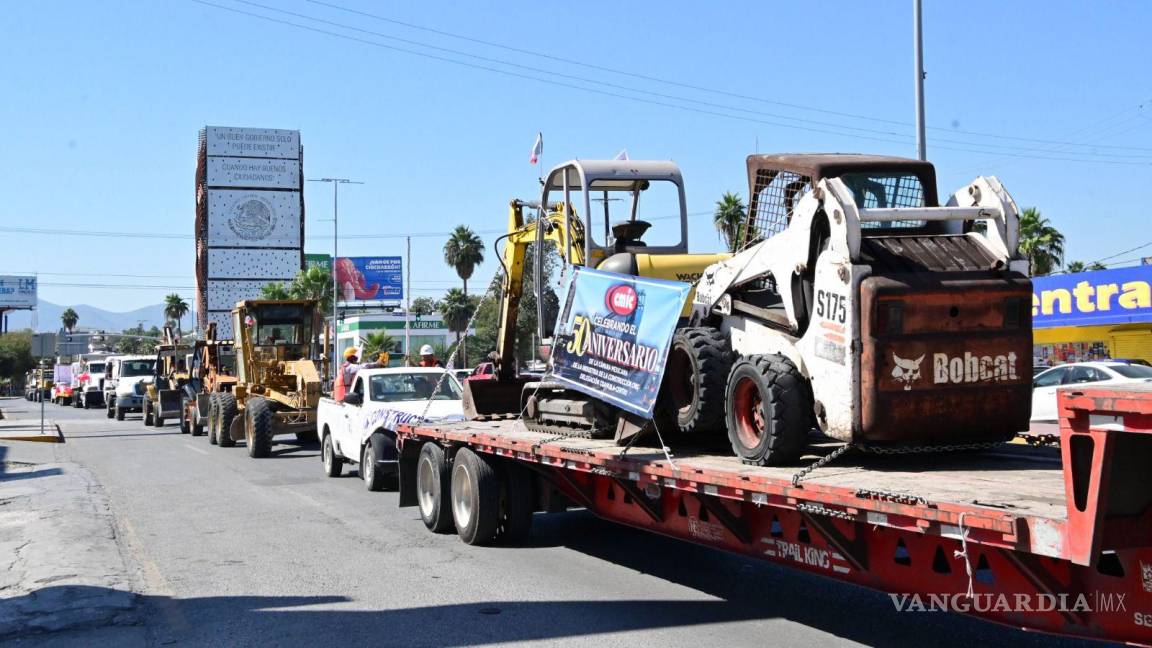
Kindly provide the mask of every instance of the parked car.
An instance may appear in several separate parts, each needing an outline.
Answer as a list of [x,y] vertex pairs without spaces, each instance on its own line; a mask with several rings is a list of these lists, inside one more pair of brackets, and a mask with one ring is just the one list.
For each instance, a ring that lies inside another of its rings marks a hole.
[[317,414],[325,473],[330,477],[339,477],[344,464],[360,464],[359,472],[368,490],[378,491],[396,480],[399,473],[395,426],[426,421],[458,421],[464,419],[461,386],[452,374],[440,368],[397,368],[366,369],[359,371],[342,403],[326,397],[320,399]]
[[1109,360],[1066,364],[1051,368],[1036,375],[1033,380],[1032,407],[1031,421],[1058,421],[1057,398],[1057,389],[1074,385],[1115,385],[1144,382],[1152,382],[1152,367],[1120,361]]

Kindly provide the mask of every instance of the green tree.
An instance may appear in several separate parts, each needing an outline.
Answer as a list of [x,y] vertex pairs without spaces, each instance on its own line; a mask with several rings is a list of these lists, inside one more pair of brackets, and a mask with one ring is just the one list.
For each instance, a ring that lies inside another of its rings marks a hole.
[[362,357],[364,361],[373,361],[381,352],[394,353],[396,350],[397,341],[386,331],[377,331],[361,337]]
[[740,195],[729,192],[725,192],[720,200],[716,202],[716,206],[713,216],[713,222],[722,243],[732,252],[738,251],[742,240],[742,234],[746,225],[747,217],[746,208]]
[[69,307],[61,315],[61,322],[64,328],[70,333],[79,321],[79,315],[73,308]]
[[1070,261],[1065,265],[1065,270],[1070,273],[1076,273],[1088,271],[1102,270],[1107,268],[1104,264],[1098,261],[1087,263],[1080,261]]
[[1019,243],[1020,253],[1029,259],[1032,276],[1043,276],[1049,274],[1062,265],[1064,253],[1064,236],[1034,207],[1028,207],[1020,214]]
[[[463,333],[467,330],[468,324],[475,310],[475,301],[471,299],[461,290],[453,288],[449,290],[439,304],[439,308],[447,329],[456,334],[457,344],[461,342]],[[465,350],[461,347],[461,357],[456,366],[461,367],[468,367]]]
[[14,383],[22,383],[26,373],[32,369],[36,364],[31,352],[32,331],[27,329],[22,331],[10,332],[0,337],[0,379]]
[[288,300],[292,298],[287,287],[281,282],[271,282],[262,287],[261,292],[261,299],[268,300]]
[[189,312],[189,304],[184,300],[176,292],[165,296],[164,316],[177,322],[177,333],[182,332],[182,318]]
[[444,262],[454,269],[463,282],[463,294],[467,295],[467,283],[473,274],[476,266],[482,264],[484,260],[483,240],[464,224],[456,227],[444,247]]
[[327,313],[331,312],[332,306],[332,277],[330,272],[325,268],[318,266],[313,266],[305,270],[300,271],[296,276],[288,289],[291,299],[313,299],[319,301],[322,312]]
[[436,302],[432,298],[426,297],[420,297],[415,299],[411,302],[410,309],[412,314],[422,316],[431,315],[436,309]]

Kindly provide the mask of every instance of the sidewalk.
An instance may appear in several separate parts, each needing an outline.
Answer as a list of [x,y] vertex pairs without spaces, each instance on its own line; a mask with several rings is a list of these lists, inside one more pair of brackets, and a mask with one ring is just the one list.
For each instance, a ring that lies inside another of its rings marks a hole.
[[[103,488],[83,466],[66,461],[65,446],[51,443],[0,440],[0,560],[5,568],[0,570],[0,641],[36,633],[137,623],[136,596],[132,592],[130,573],[117,539],[116,523]],[[0,420],[0,437],[38,435],[40,431],[39,406],[17,398],[1,398],[0,405],[5,417]],[[57,428],[46,426],[46,431],[54,435]]]

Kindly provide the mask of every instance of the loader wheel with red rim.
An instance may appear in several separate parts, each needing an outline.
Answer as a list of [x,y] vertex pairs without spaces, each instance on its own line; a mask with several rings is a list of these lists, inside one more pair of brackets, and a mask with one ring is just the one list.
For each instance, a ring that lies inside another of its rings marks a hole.
[[728,407],[727,416],[728,434],[734,453],[747,463],[758,465],[778,465],[792,462],[800,457],[807,444],[808,433],[812,427],[813,402],[809,384],[791,361],[781,355],[769,354],[741,358],[734,364],[728,381],[727,398]]
[[664,382],[666,389],[662,393],[676,413],[676,424],[680,431],[687,434],[717,432],[725,426],[725,386],[734,360],[727,334],[709,326],[678,329],[672,340]]

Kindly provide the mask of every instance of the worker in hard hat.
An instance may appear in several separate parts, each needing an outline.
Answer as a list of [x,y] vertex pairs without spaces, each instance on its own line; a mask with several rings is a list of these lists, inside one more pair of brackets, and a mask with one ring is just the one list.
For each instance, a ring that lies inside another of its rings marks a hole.
[[377,362],[359,364],[359,351],[354,347],[349,347],[343,351],[344,361],[336,374],[333,391],[335,400],[342,401],[346,393],[347,388],[351,386],[359,370],[383,367],[387,366],[387,353],[380,353]]
[[428,344],[425,344],[419,349],[420,359],[418,366],[423,367],[444,367],[443,363],[438,359],[436,358],[434,350],[432,346]]

